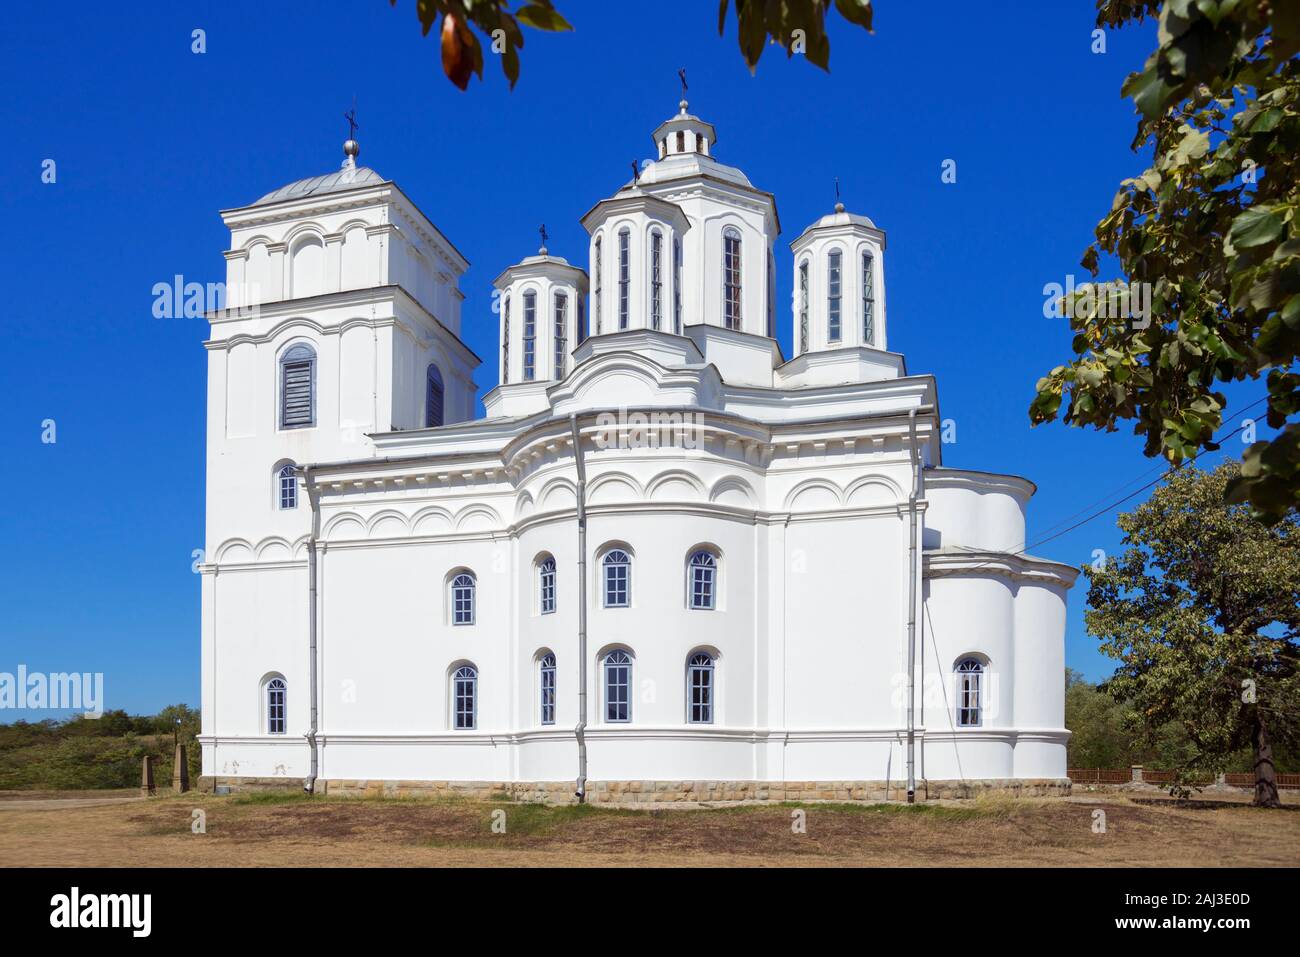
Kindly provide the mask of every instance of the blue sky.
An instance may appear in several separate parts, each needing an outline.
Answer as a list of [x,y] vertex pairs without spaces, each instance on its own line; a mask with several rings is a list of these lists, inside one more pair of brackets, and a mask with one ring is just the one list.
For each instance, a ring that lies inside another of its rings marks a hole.
[[[1,360],[0,449],[12,496],[0,523],[0,670],[105,672],[107,707],[145,713],[177,701],[198,705],[199,585],[190,554],[203,545],[205,322],[152,318],[152,286],[177,274],[202,282],[223,280],[227,235],[217,214],[292,180],[337,169],[346,111],[356,96],[363,163],[396,180],[474,264],[465,278],[465,339],[483,357],[495,350],[489,281],[505,266],[536,250],[538,223],[547,223],[552,251],[580,262],[587,243],[578,216],[629,178],[629,162],[651,155],[650,131],[677,108],[677,67],[688,67],[692,110],[718,126],[718,156],[776,195],[784,231],[777,247],[778,303],[790,302],[790,240],[832,205],[838,175],[846,204],[885,228],[891,349],[906,353],[909,371],[937,375],[943,416],[957,422],[957,442],[945,447],[945,465],[1022,473],[1040,486],[1031,506],[1029,539],[1157,467],[1127,427],[1108,435],[1054,425],[1030,429],[1026,412],[1037,378],[1070,355],[1066,323],[1043,318],[1043,285],[1084,274],[1077,261],[1121,179],[1144,168],[1129,149],[1135,118],[1118,87],[1152,47],[1153,26],[1108,34],[1106,54],[1091,53],[1092,2],[1018,3],[1002,14],[976,3],[879,0],[874,37],[834,19],[830,75],[772,48],[751,77],[733,38],[716,36],[716,2],[659,2],[653,19],[638,4],[558,0],[574,34],[528,34],[521,81],[511,93],[493,61],[464,94],[442,78],[435,37],[421,38],[413,0],[276,4],[224,2],[117,5],[16,5],[0,42],[6,78],[4,287],[9,300]],[[1033,550],[1076,565],[1120,546],[1112,513]],[[1096,680],[1112,670],[1082,629],[1083,588],[1072,592],[1066,663]],[[1229,389],[1232,414],[1265,392],[1260,382]],[[789,355],[789,311],[778,312],[781,344]],[[207,53],[191,53],[191,31],[206,30]],[[957,183],[940,182],[943,160],[957,161]],[[57,183],[41,183],[43,160],[57,161]],[[57,443],[41,443],[43,420],[57,422]],[[485,366],[477,376],[481,394],[496,383]]]

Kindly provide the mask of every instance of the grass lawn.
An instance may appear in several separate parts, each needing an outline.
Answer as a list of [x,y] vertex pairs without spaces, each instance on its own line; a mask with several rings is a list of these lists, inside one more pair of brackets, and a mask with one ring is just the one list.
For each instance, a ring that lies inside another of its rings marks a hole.
[[[289,792],[215,797],[197,793],[140,800],[122,792],[0,795],[0,861],[6,866],[208,866],[277,865],[572,866],[576,865],[693,866],[957,866],[971,864],[1002,866],[1292,866],[1300,864],[1300,804],[1276,812],[1212,800],[1177,803],[1155,796],[1102,793],[1050,799],[985,799],[906,806],[898,804],[767,804],[655,809],[528,805],[428,799],[310,798]],[[205,812],[207,834],[191,833],[195,809]],[[1105,833],[1094,831],[1096,809],[1105,813]],[[806,831],[797,834],[791,826],[801,814]]]

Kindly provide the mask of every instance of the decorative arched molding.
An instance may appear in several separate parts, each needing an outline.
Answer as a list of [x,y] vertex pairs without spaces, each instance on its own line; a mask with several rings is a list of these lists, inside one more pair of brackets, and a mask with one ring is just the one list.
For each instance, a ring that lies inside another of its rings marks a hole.
[[518,521],[528,518],[536,511],[536,504],[531,493],[527,490],[523,490],[517,495],[515,504],[514,515],[515,520]]
[[657,475],[646,484],[645,496],[646,500],[663,501],[701,501],[705,499],[705,486],[695,475],[684,470],[671,469]]
[[538,496],[539,505],[538,510],[543,512],[550,511],[566,510],[576,507],[576,486],[570,480],[563,478],[555,478],[544,485]]
[[419,510],[411,519],[410,524],[412,534],[421,536],[443,534],[450,532],[453,526],[453,516],[447,509],[436,506],[429,506]]
[[359,514],[347,512],[331,517],[322,530],[321,537],[328,541],[357,540],[366,538],[368,534],[365,521]]
[[256,550],[256,561],[261,562],[286,561],[292,557],[292,546],[288,540],[278,536],[271,536],[258,543]]
[[401,512],[394,510],[384,510],[377,513],[370,518],[367,528],[368,538],[382,538],[405,537],[409,532],[409,523],[407,517]]
[[486,531],[502,527],[503,522],[499,514],[490,506],[479,504],[475,504],[465,507],[456,515],[455,526],[457,532],[478,531]]
[[746,508],[752,508],[756,506],[758,500],[757,495],[749,482],[740,476],[728,475],[716,481],[709,493],[709,501],[716,504],[731,505]]
[[216,551],[216,562],[233,564],[250,562],[254,560],[256,555],[254,547],[249,541],[241,538],[234,538],[223,542]]
[[784,507],[785,511],[815,511],[839,507],[843,505],[843,496],[839,486],[825,479],[815,478],[805,480],[792,489],[785,499]]
[[592,505],[637,502],[645,501],[645,491],[638,480],[630,474],[619,472],[604,473],[591,481],[588,490],[588,502]]
[[877,474],[861,477],[851,482],[844,492],[843,500],[847,507],[895,506],[907,498],[897,483],[887,476]]
[[237,249],[241,251],[251,252],[253,248],[260,245],[269,246],[274,245],[277,241],[265,234],[259,233],[245,240]]

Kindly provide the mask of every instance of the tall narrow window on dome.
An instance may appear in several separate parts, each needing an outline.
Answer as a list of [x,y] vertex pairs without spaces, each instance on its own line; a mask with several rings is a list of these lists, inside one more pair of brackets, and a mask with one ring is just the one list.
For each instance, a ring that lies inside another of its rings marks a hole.
[[605,717],[607,722],[630,722],[630,694],[632,671],[632,659],[625,651],[615,650],[606,655],[604,662],[604,679],[606,712]]
[[462,573],[455,576],[451,583],[450,590],[452,609],[452,625],[473,625],[475,621],[475,602],[476,582],[474,576],[468,573]]
[[532,291],[524,293],[523,346],[523,381],[531,381],[535,380],[536,364],[536,294]]
[[554,356],[555,374],[556,379],[564,378],[567,353],[567,294],[557,292],[555,300],[554,331],[555,349]]
[[545,725],[554,725],[556,718],[556,659],[554,653],[548,653],[539,660],[539,682],[540,724]]
[[585,341],[588,336],[585,303],[580,296],[577,302],[577,342],[580,344]]
[[294,464],[285,464],[277,473],[279,508],[283,510],[292,510],[297,508],[297,476]]
[[662,306],[662,234],[656,230],[651,233],[651,327],[656,330],[661,328]]
[[426,427],[437,427],[444,425],[444,386],[441,374],[436,365],[430,364],[427,369],[426,400]]
[[775,292],[774,259],[771,251],[769,248],[767,259],[766,283],[767,301],[767,334],[769,338],[775,338],[776,334],[775,327],[775,314],[774,310]]
[[982,676],[984,669],[983,664],[975,658],[966,658],[959,662],[956,669],[957,686],[956,690],[958,726],[975,727],[981,724],[982,707],[981,694]]
[[693,654],[688,661],[687,683],[688,701],[688,723],[713,723],[714,676],[715,664],[711,655],[702,652]]
[[678,335],[682,334],[682,292],[681,288],[682,278],[682,248],[680,239],[674,239],[674,333]]
[[476,728],[477,708],[477,670],[472,666],[467,665],[458,668],[453,677],[453,727],[457,730],[472,730]]
[[809,289],[809,264],[806,260],[800,265],[799,272],[798,306],[799,310],[799,350],[801,354],[807,352],[809,348],[809,308],[810,304]]
[[619,278],[619,295],[618,318],[620,331],[629,327],[630,288],[630,231],[625,228],[618,234]]
[[679,153],[685,153],[685,132],[679,130],[676,135],[676,151]]
[[553,557],[548,557],[538,564],[538,584],[539,610],[541,614],[550,614],[556,611],[556,563]]
[[510,344],[510,316],[511,300],[507,294],[504,303],[504,317],[502,347],[502,384],[509,384]]
[[864,251],[862,257],[862,282],[863,344],[867,346],[873,346],[875,341],[874,330],[874,257],[870,251]]
[[688,604],[691,609],[711,610],[715,608],[715,591],[717,564],[716,558],[711,552],[701,549],[691,555],[688,565]]
[[603,313],[602,294],[603,259],[602,250],[602,240],[598,237],[595,244],[594,257],[594,283],[593,296],[595,327],[595,334],[600,335],[602,326],[601,322]]
[[265,687],[266,701],[266,726],[268,734],[286,734],[286,706],[287,684],[282,677],[276,676],[267,682]]
[[297,344],[288,349],[280,358],[281,396],[280,426],[284,429],[315,426],[314,407],[316,354],[309,345]]
[[841,254],[839,250],[833,250],[828,254],[827,289],[828,323],[827,330],[827,338],[829,342],[839,342],[841,338]]
[[622,549],[613,549],[605,554],[602,563],[604,580],[603,603],[605,608],[628,607],[630,603],[630,570],[631,562],[630,555]]
[[723,300],[723,315],[725,328],[738,329],[741,323],[741,239],[739,231],[729,227],[723,234],[724,249],[723,266],[724,293]]

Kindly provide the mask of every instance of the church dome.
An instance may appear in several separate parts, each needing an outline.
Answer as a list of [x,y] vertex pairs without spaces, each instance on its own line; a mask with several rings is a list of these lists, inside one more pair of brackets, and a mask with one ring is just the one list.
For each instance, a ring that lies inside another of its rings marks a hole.
[[359,146],[355,139],[349,138],[344,144],[343,149],[346,157],[340,169],[334,172],[298,180],[266,194],[251,205],[256,206],[268,205],[301,197],[340,192],[387,182],[384,178],[371,168],[357,166],[355,161],[359,153]]
[[804,233],[816,229],[853,225],[865,227],[873,230],[877,228],[873,221],[866,216],[847,212],[842,203],[837,203],[835,211],[824,216],[806,229]]

